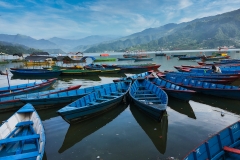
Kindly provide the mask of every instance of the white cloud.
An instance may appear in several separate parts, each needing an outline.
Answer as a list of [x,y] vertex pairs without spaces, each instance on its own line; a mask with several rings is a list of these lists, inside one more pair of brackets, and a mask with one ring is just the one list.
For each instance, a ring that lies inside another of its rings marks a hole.
[[192,5],[193,3],[189,0],[180,0],[179,5],[178,3],[178,8],[181,9],[187,8],[188,7]]

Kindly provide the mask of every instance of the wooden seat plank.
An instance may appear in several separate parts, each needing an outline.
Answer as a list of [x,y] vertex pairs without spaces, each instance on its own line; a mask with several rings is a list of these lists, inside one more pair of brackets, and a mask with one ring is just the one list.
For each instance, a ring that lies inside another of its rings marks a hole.
[[26,126],[27,125],[32,125],[33,123],[33,121],[25,121],[21,122],[20,121],[17,125],[16,123],[16,127]]
[[36,139],[40,138],[40,135],[38,134],[32,134],[34,135],[20,136],[21,137],[8,138],[0,140],[0,144],[10,143],[15,142],[26,140],[32,139]]
[[27,159],[28,158],[37,157],[39,155],[38,151],[34,151],[36,152],[30,152],[21,154],[8,156],[2,157],[0,157],[0,160],[11,160],[16,159],[14,160],[20,159],[18,160],[23,159]]

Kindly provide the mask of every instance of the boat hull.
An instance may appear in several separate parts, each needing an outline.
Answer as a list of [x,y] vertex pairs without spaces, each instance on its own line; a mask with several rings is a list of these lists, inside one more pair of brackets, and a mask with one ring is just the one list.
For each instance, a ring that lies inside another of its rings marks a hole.
[[62,118],[69,123],[79,122],[83,121],[87,119],[89,119],[95,116],[103,113],[114,107],[118,106],[119,103],[122,102],[123,97],[119,97],[119,98],[111,102],[109,102],[103,103],[97,106],[90,108],[81,108],[77,110],[72,111],[74,112],[69,112],[63,115],[61,113]]
[[229,159],[233,160],[234,159],[240,159],[240,153],[239,155],[240,149],[239,151],[240,145],[240,123],[239,121],[235,123],[216,134],[212,136],[202,144],[198,147],[196,148],[185,157],[184,156],[184,160],[200,160],[207,159],[212,160]]
[[168,97],[166,93],[161,89],[156,86],[150,82],[142,78],[140,79],[136,79],[132,85],[132,86],[129,93],[134,103],[139,109],[143,111],[148,115],[154,119],[160,122],[166,110],[168,101]]

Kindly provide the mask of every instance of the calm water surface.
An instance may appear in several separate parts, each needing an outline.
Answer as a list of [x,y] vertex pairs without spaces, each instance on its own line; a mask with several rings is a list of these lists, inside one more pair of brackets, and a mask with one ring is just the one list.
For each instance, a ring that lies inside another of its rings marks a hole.
[[[71,126],[55,113],[57,110],[65,106],[56,106],[55,108],[44,110],[39,110],[38,112],[43,122],[46,134],[45,159],[51,160],[62,159],[94,160],[98,159],[107,160],[144,160],[181,159],[198,145],[213,134],[221,130],[240,119],[240,101],[208,96],[198,94],[188,102],[185,102],[169,97],[167,113],[164,117],[162,122],[158,123],[141,112],[132,104],[122,104],[108,112],[89,120]],[[132,75],[132,73],[85,77],[60,77],[53,88],[65,87],[78,84],[82,84],[82,88],[102,84],[110,83],[114,79],[121,77]],[[154,63],[161,64],[160,71],[169,70],[175,70],[173,66],[182,64],[197,65],[196,61],[180,61],[176,58],[172,58],[168,60],[164,57],[157,57],[153,54],[149,55],[154,58]],[[10,73],[10,85],[37,81],[40,79],[32,79],[13,77]],[[0,65],[0,69],[4,71],[6,68],[23,66],[21,63],[13,63],[13,64]],[[0,113],[0,121],[8,119],[14,112]],[[0,76],[0,87],[8,85],[7,76]],[[135,64],[136,62],[132,61],[122,61],[120,62],[105,62],[111,64],[115,64],[119,63],[126,64]],[[240,54],[233,51],[228,54],[234,58],[240,58]],[[121,52],[111,57],[122,57]],[[193,52],[188,52],[187,54],[195,55],[199,53]],[[236,81],[233,85],[240,85],[240,81]],[[225,112],[224,116],[221,116],[221,112]],[[147,62],[137,62],[139,63],[149,63]],[[95,56],[100,54],[91,54]],[[92,62],[89,59],[87,63]],[[210,53],[205,52],[208,56]],[[171,54],[170,50],[167,54]]]

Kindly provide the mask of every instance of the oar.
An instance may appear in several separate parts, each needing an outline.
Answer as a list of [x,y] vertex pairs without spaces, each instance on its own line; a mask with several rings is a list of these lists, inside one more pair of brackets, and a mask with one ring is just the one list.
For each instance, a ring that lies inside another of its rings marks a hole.
[[7,67],[6,69],[7,78],[9,87],[10,94],[11,93],[10,86],[10,84],[8,74]]

